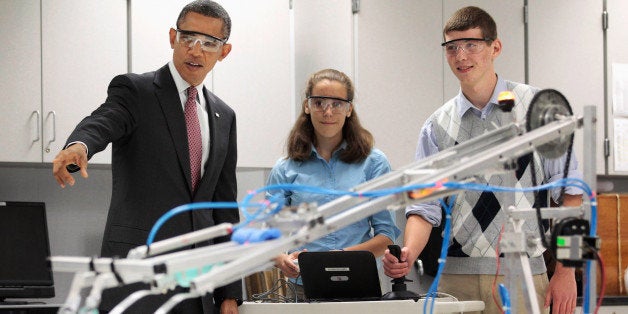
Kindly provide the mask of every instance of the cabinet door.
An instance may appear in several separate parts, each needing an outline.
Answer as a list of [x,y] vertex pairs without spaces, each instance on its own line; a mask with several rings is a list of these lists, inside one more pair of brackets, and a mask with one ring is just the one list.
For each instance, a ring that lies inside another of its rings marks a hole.
[[352,11],[352,0],[299,0],[292,1],[294,18],[295,62],[296,106],[299,113],[304,94],[305,85],[310,75],[317,71],[327,68],[332,68],[342,71],[354,80],[354,23]]
[[237,117],[238,143],[238,167],[272,167],[283,154],[284,144],[294,120],[293,81],[293,66],[291,62],[291,27],[289,2],[285,0],[250,1],[246,0],[227,0],[220,2],[229,13],[232,21],[231,42],[233,48],[229,55],[221,62],[217,63],[214,69],[214,92],[235,110]]
[[[67,138],[78,122],[88,115],[105,101],[108,84],[115,75],[127,73],[127,4],[125,0],[102,1],[97,0],[42,1],[42,37],[43,127],[44,162],[50,162],[63,147]],[[92,158],[91,163],[111,163],[110,147]]]
[[4,38],[0,48],[0,89],[3,95],[0,99],[0,121],[2,128],[0,139],[0,161],[7,162],[41,162],[41,149],[42,145],[41,126],[41,54],[40,11],[39,0],[2,0],[0,4],[0,38]]
[[[294,61],[293,96],[293,110],[295,119],[300,113],[304,98],[305,85],[312,73],[328,68],[336,69],[346,73],[355,83],[355,37],[354,30],[355,20],[353,19],[352,0],[300,0],[290,2],[292,6],[293,30],[293,46],[292,57]],[[286,133],[282,139],[288,138]]]
[[[607,124],[608,136],[610,143],[609,170],[608,174],[613,175],[628,175],[628,131],[628,87],[628,42],[625,35],[628,34],[628,2],[621,0],[607,0],[607,9],[609,16],[609,26],[607,30],[607,57],[608,63],[607,67],[608,79],[608,102],[607,106],[608,116]],[[601,151],[601,145],[597,145]]]
[[428,0],[410,0],[396,1],[362,0],[358,15],[358,56],[356,102],[356,108],[364,126],[374,134],[376,147],[384,151],[394,168],[413,163],[419,131],[425,121],[443,102],[443,54],[440,46],[442,29],[442,2]]
[[[580,1],[558,0],[553,1],[529,0],[529,83],[540,88],[552,88],[561,92],[568,100],[575,115],[582,115],[584,106],[593,105],[597,107],[597,164],[596,169],[598,174],[604,174],[605,161],[603,155],[604,115],[604,69],[603,32],[601,20],[603,5],[602,1]],[[584,146],[582,142],[582,130],[577,130],[574,139],[574,149],[579,162],[579,168],[583,170],[583,153]]]

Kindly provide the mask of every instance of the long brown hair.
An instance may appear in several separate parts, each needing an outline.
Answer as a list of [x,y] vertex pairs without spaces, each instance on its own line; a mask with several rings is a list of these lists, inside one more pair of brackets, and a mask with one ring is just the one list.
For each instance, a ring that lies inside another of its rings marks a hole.
[[[312,74],[308,81],[305,92],[305,99],[302,103],[301,112],[296,121],[290,133],[286,143],[287,147],[288,158],[299,161],[304,161],[310,158],[312,150],[312,145],[316,146],[316,138],[314,128],[310,115],[305,113],[305,106],[307,106],[307,97],[311,96],[312,88],[322,80],[326,80],[339,82],[345,86],[347,93],[347,99],[352,103],[355,91],[351,79],[343,72],[333,69],[325,69]],[[372,134],[361,125],[354,106],[350,116],[346,118],[342,131],[343,137],[347,144],[346,149],[340,153],[340,160],[347,163],[355,163],[363,160],[369,155],[374,144],[374,140]]]

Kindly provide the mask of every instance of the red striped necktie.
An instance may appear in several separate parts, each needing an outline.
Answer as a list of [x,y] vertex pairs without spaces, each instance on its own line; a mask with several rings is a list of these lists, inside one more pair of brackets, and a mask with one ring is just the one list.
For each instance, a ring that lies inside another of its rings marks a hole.
[[191,85],[187,90],[188,96],[184,109],[189,149],[190,162],[191,176],[191,180],[193,191],[195,191],[201,176],[202,150],[202,140],[200,126],[197,114],[196,98],[197,94],[197,89]]

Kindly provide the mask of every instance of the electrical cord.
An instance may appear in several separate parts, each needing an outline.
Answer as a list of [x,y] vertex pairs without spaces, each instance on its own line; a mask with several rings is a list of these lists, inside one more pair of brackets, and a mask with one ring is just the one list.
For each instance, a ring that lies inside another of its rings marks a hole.
[[[277,279],[273,286],[268,290],[264,292],[252,295],[253,300],[256,301],[276,303],[290,303],[292,302],[297,303],[297,296],[295,284],[287,280],[279,278],[281,279]],[[291,290],[294,296],[294,299],[285,296],[279,293],[282,287],[285,287]],[[270,297],[276,294],[276,297]]]

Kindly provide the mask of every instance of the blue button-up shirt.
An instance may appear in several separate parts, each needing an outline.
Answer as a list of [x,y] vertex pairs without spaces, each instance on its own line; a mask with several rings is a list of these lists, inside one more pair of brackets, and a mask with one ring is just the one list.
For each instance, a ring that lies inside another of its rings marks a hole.
[[[326,189],[347,191],[353,187],[389,172],[391,168],[389,163],[383,152],[374,148],[365,160],[357,163],[345,163],[339,159],[340,152],[345,149],[347,143],[343,142],[338,150],[333,153],[329,162],[320,156],[313,146],[311,158],[302,162],[283,158],[278,161],[271,171],[267,184],[292,184],[314,186]],[[375,236],[380,234],[389,238],[394,242],[401,232],[396,226],[392,215],[388,210],[384,210],[327,235],[304,246],[308,251],[319,251],[338,250],[365,242]],[[339,197],[334,195],[316,194],[301,191],[275,190],[267,192],[267,198],[278,194],[284,196],[286,205],[298,205],[304,202],[317,202],[319,206]]]

